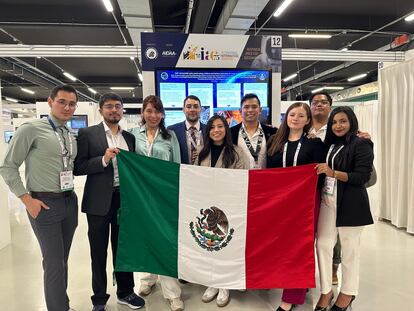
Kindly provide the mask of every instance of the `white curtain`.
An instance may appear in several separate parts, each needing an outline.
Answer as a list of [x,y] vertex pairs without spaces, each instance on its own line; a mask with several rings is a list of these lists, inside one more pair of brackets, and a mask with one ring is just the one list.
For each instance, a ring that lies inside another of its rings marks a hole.
[[379,176],[379,207],[378,216],[391,221],[395,226],[406,228],[408,232],[414,233],[414,109],[414,60],[412,60],[382,69],[379,73],[379,98],[378,127],[379,139],[377,149],[377,160]]
[[[374,165],[377,170],[378,164],[377,165],[378,156],[378,115],[378,103],[377,99],[372,101],[362,102],[355,105],[354,110],[358,120],[359,128],[361,131],[369,133],[374,144]],[[379,181],[375,185],[368,188],[367,189],[368,194],[370,199],[370,203],[371,209],[373,214],[378,216],[380,214],[379,209]]]

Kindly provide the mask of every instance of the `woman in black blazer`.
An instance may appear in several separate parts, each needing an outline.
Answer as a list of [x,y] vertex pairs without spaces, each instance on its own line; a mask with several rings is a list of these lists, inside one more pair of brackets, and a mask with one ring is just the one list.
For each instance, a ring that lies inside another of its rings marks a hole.
[[331,311],[342,311],[348,309],[358,292],[359,274],[360,238],[364,226],[373,224],[367,192],[364,185],[369,180],[373,163],[373,145],[371,140],[357,138],[358,120],[350,107],[337,107],[332,112],[328,120],[325,142],[328,151],[325,163],[317,164],[317,173],[326,175],[323,191],[317,231],[317,250],[321,288],[321,295],[316,307],[316,311],[328,310],[329,304],[333,300],[332,281],[332,254],[338,233],[342,248],[342,283],[341,290]]

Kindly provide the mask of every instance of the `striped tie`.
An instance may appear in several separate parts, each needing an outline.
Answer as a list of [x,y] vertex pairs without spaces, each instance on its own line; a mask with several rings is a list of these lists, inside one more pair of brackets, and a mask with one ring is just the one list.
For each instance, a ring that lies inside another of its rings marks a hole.
[[192,127],[189,128],[190,132],[190,134],[192,141],[190,145],[191,147],[190,152],[191,150],[191,157],[190,162],[192,165],[194,164],[197,157],[197,151],[195,145],[197,141],[196,134],[196,128],[192,126]]

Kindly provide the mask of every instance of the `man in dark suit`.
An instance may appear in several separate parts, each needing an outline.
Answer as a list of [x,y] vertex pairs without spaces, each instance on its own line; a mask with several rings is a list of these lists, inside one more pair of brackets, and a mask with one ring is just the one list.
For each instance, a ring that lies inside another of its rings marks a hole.
[[[119,180],[116,156],[120,149],[135,151],[135,139],[133,135],[121,129],[119,123],[123,116],[123,103],[121,97],[113,93],[108,93],[101,96],[99,103],[99,110],[104,120],[99,124],[80,130],[78,137],[78,152],[75,162],[74,175],[87,175],[82,204],[82,212],[87,213],[88,229],[88,234],[92,263],[92,287],[94,293],[91,297],[93,305],[93,311],[103,311],[109,298],[107,291],[106,263],[109,235],[111,235],[111,243],[113,262],[114,266],[116,256],[119,226],[117,222],[117,213],[120,206]],[[145,301],[134,293],[134,280],[132,272],[115,272],[117,287],[118,303],[126,305],[133,309],[138,309],[144,306]]]
[[256,94],[245,94],[241,101],[242,122],[230,129],[233,143],[241,147],[248,157],[250,161],[250,168],[266,168],[266,144],[271,135],[276,134],[277,128],[271,127],[259,122],[261,111],[260,100]]
[[205,125],[200,122],[201,104],[200,100],[197,96],[189,95],[184,99],[183,106],[183,111],[185,115],[186,119],[185,121],[172,125],[167,129],[173,130],[175,133],[179,142],[180,148],[181,159],[181,163],[186,164],[193,164],[197,156],[196,150],[198,146],[202,145],[202,138],[204,134],[205,129]]

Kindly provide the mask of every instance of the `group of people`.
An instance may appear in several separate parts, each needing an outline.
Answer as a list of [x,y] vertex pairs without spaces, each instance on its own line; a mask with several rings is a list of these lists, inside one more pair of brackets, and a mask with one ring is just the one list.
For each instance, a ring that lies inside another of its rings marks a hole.
[[[143,100],[141,125],[128,131],[121,128],[119,123],[123,116],[123,100],[117,94],[109,93],[102,95],[99,102],[99,111],[104,120],[99,124],[79,130],[77,141],[65,125],[77,109],[77,91],[68,85],[54,87],[48,99],[50,111],[49,117],[21,125],[12,139],[0,168],[0,173],[11,190],[26,206],[31,225],[40,245],[43,259],[45,297],[48,311],[71,311],[67,294],[67,263],[72,240],[77,224],[78,205],[73,183],[73,175],[87,175],[81,209],[87,216],[92,272],[92,311],[104,311],[108,300],[106,271],[107,251],[110,238],[114,265],[116,258],[119,226],[116,215],[120,206],[119,178],[116,156],[120,149],[133,151],[139,154],[177,163],[232,169],[257,169],[292,166],[316,163],[315,169],[320,178],[318,194],[315,209],[316,247],[318,258],[321,292],[315,310],[345,311],[358,293],[360,238],[363,227],[373,223],[365,183],[369,180],[372,168],[373,156],[372,144],[367,133],[358,134],[358,122],[350,107],[338,107],[331,112],[332,98],[326,93],[312,94],[309,104],[299,102],[290,105],[279,130],[259,122],[261,111],[260,99],[254,94],[246,94],[241,101],[242,122],[231,129],[223,116],[212,116],[205,126],[200,122],[201,100],[190,94],[183,102],[184,121],[166,128],[164,120],[165,114],[161,98],[151,95]],[[150,294],[158,278],[164,297],[168,300],[172,311],[185,310],[178,279],[143,272],[138,293],[141,297]],[[117,301],[134,309],[142,308],[146,302],[134,292],[133,272],[115,272]],[[284,289],[278,311],[287,311],[304,302],[307,289]],[[338,262],[333,263],[334,246],[338,240],[342,243],[342,282],[341,291],[332,307],[333,296],[332,285]],[[230,290],[208,287],[201,298],[204,303],[215,299],[218,306],[223,307],[229,303]],[[26,165],[26,187],[19,176],[19,168],[24,161]]]

